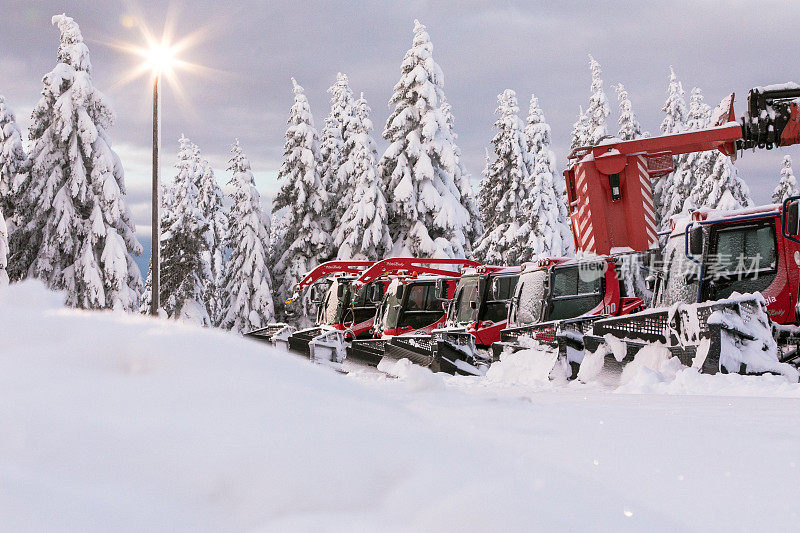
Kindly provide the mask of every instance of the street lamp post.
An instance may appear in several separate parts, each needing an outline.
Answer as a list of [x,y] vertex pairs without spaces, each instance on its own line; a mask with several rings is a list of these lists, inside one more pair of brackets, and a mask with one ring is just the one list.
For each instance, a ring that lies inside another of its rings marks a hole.
[[160,294],[160,187],[161,116],[160,72],[156,69],[153,84],[153,134],[152,157],[152,202],[151,237],[152,241],[151,252],[151,307],[150,311],[152,315],[158,315],[160,304],[159,298]]
[[127,44],[113,45],[123,51],[142,56],[146,60],[127,77],[132,80],[145,72],[151,71],[153,76],[152,98],[153,102],[152,159],[152,184],[151,251],[150,272],[151,292],[150,313],[157,316],[160,308],[160,165],[161,139],[161,86],[164,79],[174,88],[179,88],[172,68],[192,69],[199,70],[200,66],[177,59],[175,54],[191,45],[198,37],[194,34],[171,46],[164,37],[159,43],[142,24],[141,29],[150,48],[144,48]]

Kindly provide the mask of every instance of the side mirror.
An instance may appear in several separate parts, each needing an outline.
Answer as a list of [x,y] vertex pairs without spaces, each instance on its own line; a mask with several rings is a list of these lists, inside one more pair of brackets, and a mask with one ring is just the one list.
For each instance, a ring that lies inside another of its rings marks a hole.
[[340,298],[345,295],[345,285],[342,283],[338,283],[337,286],[337,297]]
[[402,300],[405,292],[406,286],[402,284],[400,284],[397,288],[397,298],[398,300]]
[[473,300],[471,300],[469,304],[470,308],[470,309],[474,310],[477,309],[477,301]]
[[703,243],[704,237],[703,230],[701,226],[694,226],[690,231],[690,236],[689,251],[692,256],[701,256],[703,252]]
[[789,235],[794,236],[798,236],[800,233],[800,200],[795,200],[790,202],[789,202],[786,215],[787,221],[787,226],[786,228]]
[[447,279],[443,278],[438,278],[435,283],[435,295],[436,299],[441,300],[448,300],[448,286]]
[[310,296],[312,304],[321,304],[324,298],[325,291],[322,286],[317,284],[311,286],[311,294]]
[[647,290],[651,292],[654,290],[656,281],[656,276],[654,275],[650,275],[645,278],[645,285]]

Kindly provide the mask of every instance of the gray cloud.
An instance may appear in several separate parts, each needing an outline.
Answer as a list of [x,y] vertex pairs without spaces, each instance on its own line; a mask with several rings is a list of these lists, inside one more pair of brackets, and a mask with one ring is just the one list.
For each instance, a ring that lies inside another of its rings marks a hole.
[[[657,134],[670,64],[674,66],[688,94],[693,85],[702,87],[711,106],[732,90],[738,92],[740,113],[746,91],[753,86],[797,79],[794,31],[800,21],[800,4],[773,1],[759,2],[758,12],[774,15],[766,23],[749,2],[606,2],[445,2],[213,2],[203,0],[176,5],[176,35],[184,35],[204,26],[212,27],[207,40],[184,53],[184,58],[225,73],[217,76],[179,75],[191,110],[182,109],[170,88],[164,95],[164,176],[171,176],[178,138],[182,132],[199,144],[223,184],[228,178],[225,168],[230,145],[237,136],[251,160],[260,188],[268,198],[276,191],[287,111],[292,101],[290,77],[295,76],[307,91],[319,128],[329,106],[326,90],[339,70],[348,74],[355,92],[364,91],[373,109],[373,120],[379,133],[389,112],[387,105],[404,54],[411,44],[413,18],[418,18],[427,26],[435,46],[434,55],[445,73],[446,91],[454,112],[461,148],[476,182],[483,165],[483,153],[492,136],[496,95],[506,88],[516,89],[524,111],[534,90],[553,129],[554,147],[562,164],[578,106],[587,102],[589,82],[587,54],[591,53],[603,64],[606,87],[616,121],[616,103],[611,84],[624,82],[643,127]],[[111,40],[140,42],[137,31],[122,24],[123,17],[138,11],[159,34],[169,3],[148,0],[137,3],[66,2],[67,13],[78,21],[91,50],[95,84],[107,94],[118,116],[111,138],[126,167],[131,206],[138,224],[148,225],[149,92],[146,78],[118,88],[115,84],[136,60],[100,43]],[[65,10],[64,0],[35,2],[6,0],[0,24],[0,89],[26,126],[28,114],[39,97],[41,76],[53,68],[59,32],[49,24],[51,15]],[[800,161],[800,149],[795,147],[775,153],[748,153],[737,163],[757,202],[766,202],[777,178],[781,154],[790,153]]]

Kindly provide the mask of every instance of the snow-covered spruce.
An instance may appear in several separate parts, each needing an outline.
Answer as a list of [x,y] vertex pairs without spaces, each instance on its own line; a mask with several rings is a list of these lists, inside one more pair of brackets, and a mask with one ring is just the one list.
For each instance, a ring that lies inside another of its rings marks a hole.
[[485,147],[485,163],[484,168],[481,173],[481,180],[479,185],[478,202],[482,224],[485,230],[494,228],[496,224],[494,221],[494,208],[497,204],[502,193],[500,189],[500,183],[496,180],[492,180],[488,179],[491,169],[491,160],[489,152]]
[[783,158],[779,182],[772,195],[772,202],[780,204],[789,197],[798,195],[798,188],[797,181],[793,173],[792,164],[792,160],[790,155],[785,155],[784,160]]
[[160,297],[161,306],[170,318],[189,320],[207,326],[212,324],[205,302],[206,289],[211,275],[209,264],[203,257],[209,252],[205,236],[209,225],[199,205],[199,190],[197,185],[202,175],[203,168],[198,165],[197,147],[182,135],[176,167],[178,172],[171,186],[170,199],[162,216],[163,233],[161,240]]
[[455,171],[454,181],[459,190],[461,203],[468,212],[470,223],[466,229],[467,245],[466,251],[470,254],[474,242],[483,234],[483,225],[481,221],[481,213],[472,188],[471,181],[471,176],[461,158],[462,156],[460,148],[456,143],[458,136],[455,130],[455,121],[450,104],[445,100],[442,106],[442,112],[449,127],[453,142],[453,152],[456,160],[454,165]]
[[225,241],[228,229],[228,221],[223,204],[223,193],[218,184],[212,167],[208,161],[199,157],[199,149],[197,155],[198,159],[196,163],[201,170],[197,184],[199,194],[198,199],[198,207],[203,214],[208,225],[204,235],[206,243],[206,249],[203,253],[203,260],[207,263],[210,276],[205,282],[205,301],[212,325],[217,325],[222,318],[223,312],[223,300],[221,288],[225,255]]
[[20,131],[13,112],[7,107],[4,97],[0,94],[0,209],[9,221],[13,218],[14,198],[14,192],[21,178],[20,173],[25,171],[26,157],[22,143]]
[[[481,201],[490,210],[483,214],[485,223],[485,233],[477,243],[474,250],[475,259],[488,264],[519,264],[522,257],[530,252],[523,249],[530,245],[529,234],[536,228],[522,227],[528,220],[523,204],[528,194],[536,194],[534,190],[529,190],[533,181],[531,177],[532,158],[529,152],[523,124],[518,115],[519,111],[515,91],[506,90],[498,96],[498,105],[496,113],[499,117],[494,126],[498,131],[492,141],[495,158],[484,178],[489,183],[481,187],[481,191],[488,191],[492,194],[499,194],[494,205]],[[556,229],[555,220],[552,220],[552,230]],[[535,253],[541,253],[541,249],[537,247]]]
[[571,133],[570,150],[589,145],[588,118],[581,105],[579,107],[578,118],[574,124]]
[[308,293],[299,301],[293,301],[289,304],[284,303],[293,295],[295,286],[307,272],[313,269],[329,252],[331,245],[330,236],[325,228],[325,220],[328,215],[325,210],[328,205],[328,195],[321,182],[319,171],[319,156],[318,138],[309,104],[302,87],[292,78],[294,97],[294,103],[291,108],[285,138],[284,159],[277,177],[283,183],[273,202],[273,214],[283,210],[279,228],[280,232],[272,249],[272,278],[277,283],[276,293],[277,297],[276,308],[279,319],[299,319],[310,316],[312,308]]
[[355,114],[354,109],[354,99],[348,78],[345,74],[337,73],[337,81],[327,90],[331,95],[331,109],[321,134],[320,151],[320,177],[323,186],[328,192],[328,198],[329,204],[326,209],[328,216],[324,219],[326,231],[331,232],[339,225],[342,215],[352,199],[352,190],[355,182],[351,176],[341,168],[348,156],[348,143],[350,132],[354,127]]
[[[669,216],[685,211],[702,207],[720,210],[732,210],[753,205],[748,186],[739,176],[731,158],[717,150],[705,151],[707,152],[686,154],[677,158],[676,170],[673,174],[668,198],[671,204],[664,204],[664,227],[668,228]],[[691,94],[689,114],[683,131],[699,130],[710,126],[711,108],[703,103],[702,91],[696,87]]]
[[0,290],[8,284],[9,280],[7,272],[8,250],[8,232],[6,223],[1,208],[0,211]]
[[551,129],[545,118],[535,95],[532,93],[525,130],[531,167],[530,172],[531,182],[522,205],[530,231],[528,235],[529,245],[521,260],[526,261],[547,255],[552,256],[569,256],[573,250],[573,240],[568,220],[568,213],[566,205],[564,181],[556,173],[556,155],[551,148]]
[[586,111],[587,123],[588,144],[595,145],[604,137],[608,136],[607,119],[610,114],[610,110],[607,98],[603,87],[602,72],[600,64],[589,54],[590,69],[592,81],[590,87],[590,93],[589,105]]
[[633,110],[631,101],[628,93],[621,82],[614,87],[619,101],[619,116],[618,123],[620,127],[617,136],[623,140],[633,140],[645,136]]
[[232,155],[228,168],[233,174],[229,182],[233,203],[227,216],[229,231],[225,244],[231,252],[225,267],[222,289],[224,297],[224,314],[221,319],[220,327],[238,332],[246,332],[267,325],[274,317],[274,307],[272,293],[272,283],[268,267],[268,249],[270,240],[269,215],[262,210],[261,197],[256,188],[250,165],[237,140],[231,150]]
[[[668,95],[662,110],[665,116],[660,126],[661,135],[679,133],[685,131],[688,118],[688,110],[685,99],[685,94],[681,83],[677,77],[671,65],[668,88]],[[655,180],[653,187],[654,205],[656,209],[656,214],[662,229],[669,229],[669,218],[666,213],[674,203],[672,198],[674,175],[670,174]],[[680,171],[681,156],[674,156],[674,168]]]
[[668,95],[662,110],[666,114],[660,126],[660,130],[662,134],[667,134],[680,133],[684,131],[688,117],[688,110],[685,99],[685,93],[682,87],[682,83],[678,80],[676,75],[672,66],[670,66],[670,72],[668,88]]
[[415,20],[413,45],[403,60],[401,78],[395,86],[390,102],[395,108],[387,120],[383,135],[390,143],[380,161],[379,168],[390,202],[390,228],[394,243],[393,255],[432,257],[463,257],[469,247],[467,239],[471,227],[470,214],[461,202],[461,194],[457,180],[458,162],[452,132],[441,106],[445,102],[442,71],[432,57],[433,46],[424,25]]
[[[670,193],[664,200],[663,211],[662,230],[668,230],[670,226],[670,220],[674,216],[701,206],[694,205],[689,199],[691,193],[701,178],[709,174],[709,152],[691,152],[675,158],[675,171],[662,179],[669,181],[665,189]],[[696,87],[691,91],[689,109],[683,131],[701,130],[707,127],[711,113],[711,108],[704,103],[701,89]]]
[[69,16],[57,15],[51,21],[60,28],[61,38],[56,67],[43,78],[42,97],[33,111],[30,138],[32,142],[29,174],[20,184],[17,197],[18,215],[17,225],[11,238],[11,278],[17,280],[30,276],[41,278],[51,289],[66,290],[68,306],[136,310],[141,289],[141,275],[131,255],[142,252],[126,202],[123,170],[120,160],[111,148],[107,131],[113,124],[114,116],[103,95],[92,86],[89,52],[78,26]]
[[699,177],[697,183],[690,194],[688,201],[692,206],[709,208],[724,211],[733,210],[753,206],[748,185],[738,176],[738,170],[734,165],[730,157],[718,151],[707,151],[707,173]]
[[387,204],[383,192],[382,182],[377,172],[375,143],[372,137],[372,123],[369,117],[370,110],[363,95],[355,104],[355,119],[351,130],[348,135],[347,157],[340,168],[354,183],[352,198],[335,233],[335,245],[338,249],[337,259],[359,259],[378,260],[384,258],[392,249],[392,241],[389,233]]

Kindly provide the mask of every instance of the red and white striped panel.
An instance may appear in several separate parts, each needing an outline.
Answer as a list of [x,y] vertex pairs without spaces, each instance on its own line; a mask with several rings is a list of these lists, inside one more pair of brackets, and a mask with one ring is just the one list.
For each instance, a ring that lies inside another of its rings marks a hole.
[[575,234],[578,238],[579,250],[595,252],[595,238],[593,234],[593,230],[591,218],[591,211],[588,204],[588,183],[586,177],[584,165],[578,165],[576,176],[576,189],[578,197],[579,205],[577,213],[577,220],[573,220]]
[[642,201],[646,231],[648,239],[649,248],[656,248],[658,244],[656,220],[656,216],[654,212],[654,207],[653,200],[650,177],[647,168],[647,158],[643,155],[639,155],[637,159],[638,172],[641,185],[642,197]]

